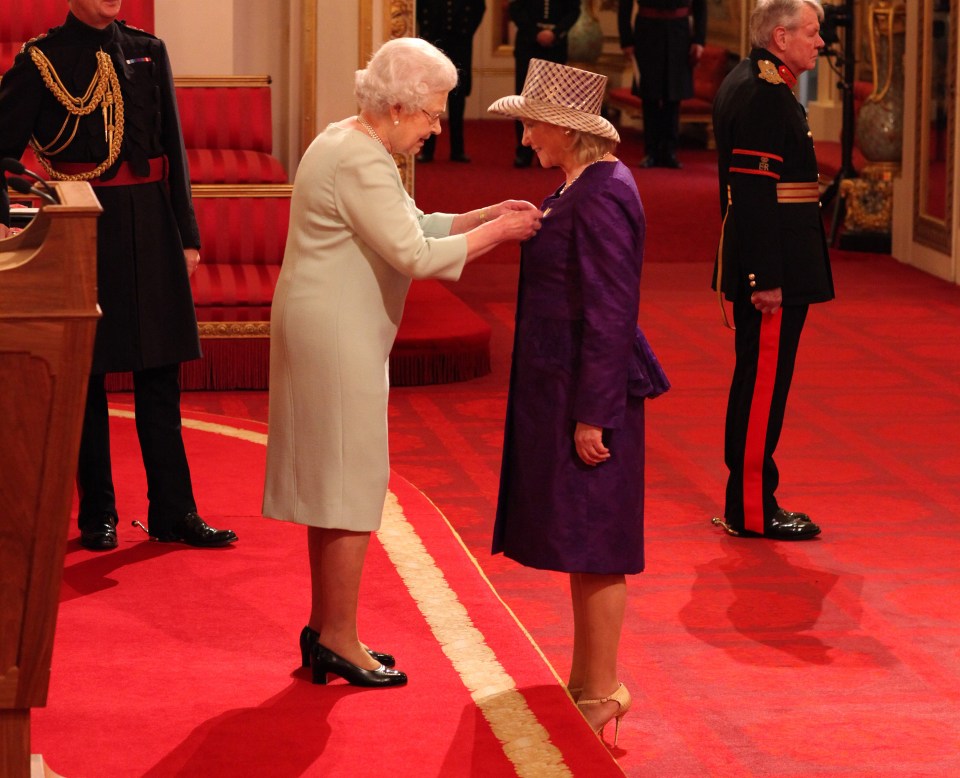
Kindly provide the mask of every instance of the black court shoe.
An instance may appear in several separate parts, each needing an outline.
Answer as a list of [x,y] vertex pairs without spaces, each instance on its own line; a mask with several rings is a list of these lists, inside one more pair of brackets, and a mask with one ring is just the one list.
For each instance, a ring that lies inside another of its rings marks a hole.
[[329,649],[317,642],[310,651],[310,661],[313,684],[326,685],[331,674],[345,679],[349,684],[364,687],[382,687],[406,685],[408,679],[405,673],[386,667],[381,663],[377,669],[367,670],[351,663]]
[[[310,666],[310,654],[312,647],[318,643],[319,633],[314,630],[307,625],[302,630],[299,641],[302,661],[302,667],[306,667]],[[386,667],[391,668],[395,666],[395,659],[392,655],[375,651],[368,648],[366,650],[373,659],[379,662]]]

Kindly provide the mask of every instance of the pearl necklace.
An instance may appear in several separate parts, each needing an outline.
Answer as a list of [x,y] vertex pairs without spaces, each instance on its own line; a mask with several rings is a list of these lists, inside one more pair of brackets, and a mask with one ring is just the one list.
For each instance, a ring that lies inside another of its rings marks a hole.
[[364,127],[368,134],[385,148],[387,147],[384,142],[370,124],[363,118],[361,114],[358,114],[356,118],[359,123]]
[[568,182],[564,184],[559,193],[558,196],[562,196],[582,175],[588,168],[604,160],[608,155],[608,153],[604,153],[603,155],[585,166],[581,172]]

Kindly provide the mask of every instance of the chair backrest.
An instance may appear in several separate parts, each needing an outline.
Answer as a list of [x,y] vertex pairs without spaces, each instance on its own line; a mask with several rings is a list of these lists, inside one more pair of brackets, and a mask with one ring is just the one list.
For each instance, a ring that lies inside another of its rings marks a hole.
[[207,185],[193,187],[193,203],[200,229],[204,263],[279,265],[283,258],[289,221],[291,185],[236,186]]
[[694,71],[694,96],[712,103],[722,82],[736,64],[737,56],[722,47],[708,44],[704,48],[703,54]]
[[[67,0],[30,0],[27,4],[21,0],[0,0],[0,74],[6,71],[12,64],[23,43],[63,23],[68,11]],[[119,18],[136,27],[152,32],[154,28],[154,10],[155,0],[133,0],[123,5]]]
[[270,76],[250,76],[194,77],[176,77],[176,95],[186,148],[243,149],[272,153],[272,114]]

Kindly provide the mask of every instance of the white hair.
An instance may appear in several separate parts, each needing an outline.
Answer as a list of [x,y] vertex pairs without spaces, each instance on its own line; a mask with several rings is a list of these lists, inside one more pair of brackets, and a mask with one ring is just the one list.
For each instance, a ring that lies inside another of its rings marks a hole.
[[750,17],[749,25],[750,39],[752,47],[767,48],[771,42],[774,30],[780,26],[791,28],[798,24],[804,6],[808,6],[814,9],[820,21],[824,19],[824,12],[820,0],[759,0]]
[[381,114],[387,112],[391,106],[398,105],[407,113],[412,113],[423,108],[429,96],[439,92],[450,92],[457,84],[457,69],[447,56],[433,45],[419,38],[403,37],[385,42],[371,58],[366,68],[356,72],[355,83],[355,95],[361,110]]

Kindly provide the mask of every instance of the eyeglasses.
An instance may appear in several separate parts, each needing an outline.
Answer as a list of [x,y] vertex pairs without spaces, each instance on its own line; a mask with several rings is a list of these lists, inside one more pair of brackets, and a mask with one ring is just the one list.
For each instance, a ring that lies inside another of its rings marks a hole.
[[431,126],[440,122],[440,120],[444,113],[444,111],[439,112],[434,114],[430,113],[424,109],[421,109],[421,111],[428,120],[428,121]]

